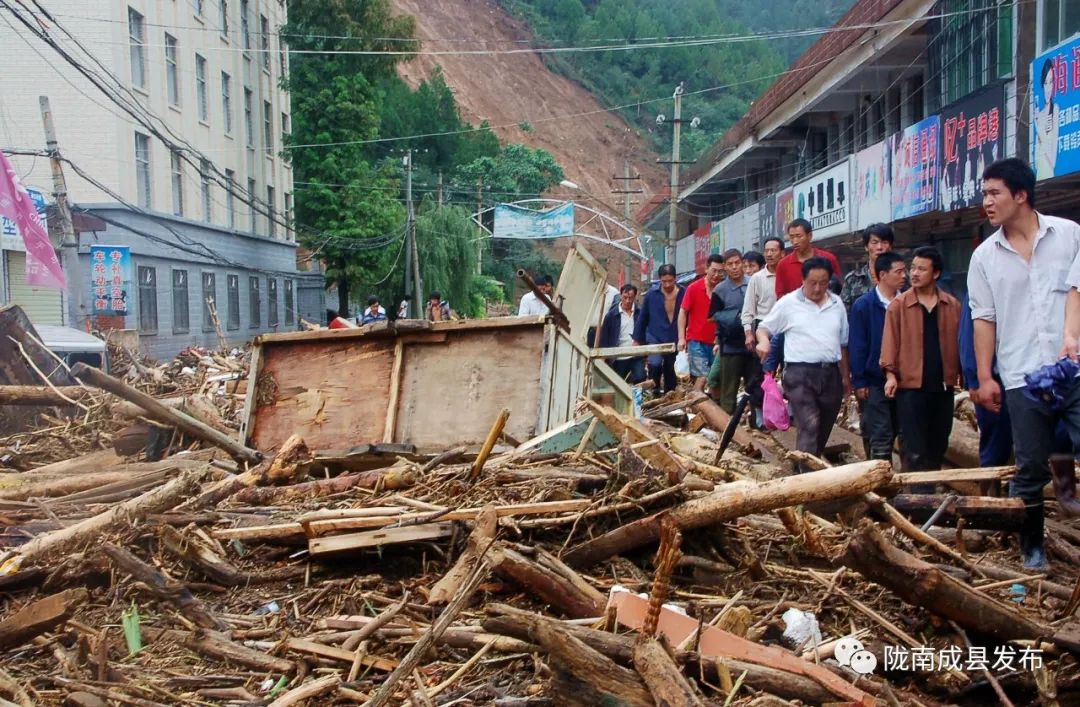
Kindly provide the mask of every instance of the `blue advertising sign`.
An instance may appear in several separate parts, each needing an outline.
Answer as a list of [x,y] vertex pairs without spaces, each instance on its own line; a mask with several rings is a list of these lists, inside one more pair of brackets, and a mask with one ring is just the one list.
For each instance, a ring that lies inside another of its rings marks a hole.
[[92,314],[108,316],[128,314],[128,295],[131,285],[131,256],[129,247],[124,246],[90,245]]
[[1030,114],[1031,146],[1031,161],[1039,181],[1080,171],[1080,37],[1075,37],[1040,55],[1034,60],[1031,71],[1032,81]]
[[[0,217],[0,247],[10,250],[24,251],[24,246],[15,222],[5,217]],[[43,227],[47,228],[45,213],[47,204],[44,192],[27,186],[26,191],[42,220]]]
[[893,220],[915,216],[935,210],[938,206],[938,186],[940,154],[940,117],[934,115],[908,127],[889,138],[889,155],[891,159],[891,207]]
[[538,211],[509,204],[498,204],[495,208],[493,238],[514,239],[544,239],[573,236],[575,227],[574,203],[566,203],[546,211]]

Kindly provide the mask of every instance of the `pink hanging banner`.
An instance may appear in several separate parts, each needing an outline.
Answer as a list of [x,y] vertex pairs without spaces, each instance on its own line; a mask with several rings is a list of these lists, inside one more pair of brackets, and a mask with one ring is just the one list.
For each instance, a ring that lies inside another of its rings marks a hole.
[[0,152],[0,216],[6,217],[15,223],[23,239],[26,252],[26,281],[28,285],[63,290],[67,289],[66,278],[37,210],[15,172],[6,155]]

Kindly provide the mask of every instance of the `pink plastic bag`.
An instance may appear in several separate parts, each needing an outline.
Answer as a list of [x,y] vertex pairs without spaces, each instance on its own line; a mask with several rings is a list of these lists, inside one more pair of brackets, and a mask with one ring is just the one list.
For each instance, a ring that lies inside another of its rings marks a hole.
[[764,395],[763,408],[763,414],[764,422],[767,428],[773,430],[785,431],[791,427],[790,419],[787,410],[786,403],[774,377],[767,374],[762,383],[762,390]]

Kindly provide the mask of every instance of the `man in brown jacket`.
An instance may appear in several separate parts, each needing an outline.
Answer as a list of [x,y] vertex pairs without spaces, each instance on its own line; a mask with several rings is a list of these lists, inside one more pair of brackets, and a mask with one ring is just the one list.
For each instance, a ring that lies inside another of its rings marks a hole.
[[892,301],[887,310],[880,363],[886,375],[885,396],[896,397],[900,431],[903,442],[903,464],[905,469],[916,471],[935,470],[942,468],[952,426],[954,390],[959,381],[960,364],[957,341],[961,305],[955,298],[938,288],[937,283],[943,271],[942,255],[934,247],[920,247],[914,251],[910,272],[912,288]]

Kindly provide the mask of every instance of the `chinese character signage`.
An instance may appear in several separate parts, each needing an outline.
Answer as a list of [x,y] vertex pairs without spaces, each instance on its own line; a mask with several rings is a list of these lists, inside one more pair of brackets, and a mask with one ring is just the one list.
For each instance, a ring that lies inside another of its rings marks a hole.
[[941,117],[941,140],[940,209],[945,210],[956,210],[979,205],[981,201],[981,175],[984,167],[1003,157],[1004,149],[1004,89],[1000,84],[942,110]]
[[131,260],[130,249],[124,246],[92,245],[90,249],[91,269],[91,297],[93,314],[109,316],[116,315],[126,315],[128,311],[128,293],[131,283]]
[[710,239],[709,235],[710,229],[710,224],[706,223],[693,232],[694,246],[694,269],[698,275],[704,275],[706,268],[706,263],[709,253]]
[[850,195],[850,159],[844,159],[839,163],[794,186],[796,217],[810,220],[816,238],[825,238],[850,232],[850,214],[851,210]]
[[891,200],[892,206],[892,220],[902,219],[927,213],[938,208],[938,181],[940,153],[940,117],[935,115],[914,124],[892,136],[889,140],[889,154],[891,158],[892,188]]
[[1038,56],[1033,63],[1031,71],[1032,84],[1030,115],[1032,163],[1039,180],[1080,171],[1080,37],[1076,37]]
[[759,249],[763,249],[765,240],[769,238],[778,236],[782,238],[781,232],[778,224],[776,204],[776,195],[773,194],[759,202],[759,222],[758,245]]
[[546,239],[573,236],[575,231],[575,215],[574,206],[572,202],[557,206],[546,211],[539,211],[510,204],[498,204],[495,208],[493,237],[505,239]]
[[709,253],[713,254],[720,253],[726,248],[726,237],[723,221],[715,221],[710,224],[709,231]]
[[792,188],[788,188],[776,194],[776,215],[779,234],[786,241],[787,226],[795,218],[794,195]]
[[853,228],[861,230],[875,223],[888,223],[891,219],[891,172],[886,158],[888,141],[883,141],[859,151],[855,157],[852,200],[853,218]]

